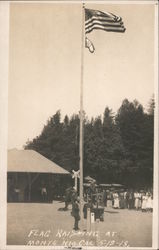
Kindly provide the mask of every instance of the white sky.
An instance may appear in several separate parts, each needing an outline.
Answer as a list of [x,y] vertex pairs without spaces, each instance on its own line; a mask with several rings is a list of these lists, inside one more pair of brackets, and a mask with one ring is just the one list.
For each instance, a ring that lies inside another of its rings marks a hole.
[[[32,139],[40,133],[48,118],[60,109],[63,116],[66,114],[70,115],[79,111],[81,50],[81,33],[82,19],[81,4],[59,3],[11,3],[10,12],[9,86],[9,115],[8,148],[21,148],[26,143],[27,139]],[[122,17],[126,29],[126,33],[119,33],[99,31],[94,31],[87,36],[94,44],[96,50],[93,55],[86,49],[84,49],[85,56],[84,65],[84,109],[89,117],[103,114],[104,110],[107,104],[115,113],[120,106],[123,99],[127,98],[131,101],[137,99],[146,108],[148,103],[154,92],[154,4],[86,4],[86,8],[98,9],[98,10],[111,12]]]

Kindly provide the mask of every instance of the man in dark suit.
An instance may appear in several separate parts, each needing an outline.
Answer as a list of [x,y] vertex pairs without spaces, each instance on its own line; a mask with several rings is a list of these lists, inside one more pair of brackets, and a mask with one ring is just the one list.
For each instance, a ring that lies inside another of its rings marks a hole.
[[78,225],[80,219],[79,210],[79,199],[77,198],[73,201],[72,202],[72,213],[71,213],[75,220],[74,224],[74,228],[72,229],[76,230],[79,230]]

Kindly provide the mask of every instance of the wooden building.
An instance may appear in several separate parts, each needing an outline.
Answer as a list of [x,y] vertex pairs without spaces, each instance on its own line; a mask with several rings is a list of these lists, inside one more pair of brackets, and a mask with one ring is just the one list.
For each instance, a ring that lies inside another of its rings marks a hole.
[[7,196],[8,202],[51,202],[55,199],[59,199],[63,197],[65,190],[71,183],[71,174],[63,168],[48,159],[37,152],[33,150],[22,150],[12,149],[8,151],[8,165],[7,184],[8,188],[7,189]]

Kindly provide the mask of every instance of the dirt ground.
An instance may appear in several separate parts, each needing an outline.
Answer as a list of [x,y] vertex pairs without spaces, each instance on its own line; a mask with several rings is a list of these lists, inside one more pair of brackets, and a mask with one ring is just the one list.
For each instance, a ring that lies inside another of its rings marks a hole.
[[105,208],[104,217],[104,222],[98,221],[91,224],[91,228],[88,230],[86,219],[79,222],[80,231],[73,231],[74,219],[71,215],[71,205],[68,211],[60,211],[59,208],[64,208],[64,203],[56,201],[52,204],[30,203],[9,203],[7,211],[7,245],[23,245],[54,246],[60,246],[60,245],[68,247],[75,246],[79,246],[118,247],[152,247],[152,213],[146,213],[139,211],[123,209],[116,210],[110,207]]

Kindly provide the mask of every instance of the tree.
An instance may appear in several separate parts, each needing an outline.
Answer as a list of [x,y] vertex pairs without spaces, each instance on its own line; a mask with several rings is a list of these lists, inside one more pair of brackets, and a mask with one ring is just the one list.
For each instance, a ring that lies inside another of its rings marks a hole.
[[[90,121],[84,112],[84,146],[83,150],[84,162],[83,167],[84,175],[90,175],[96,179],[100,183],[114,183],[112,182],[122,183],[128,186],[148,186],[152,185],[153,177],[153,162],[154,110],[154,99],[150,101],[147,114],[144,110],[141,104],[136,100],[130,102],[125,98],[115,117],[110,107],[106,107],[103,116],[92,117]],[[80,122],[78,114],[74,114],[69,118],[66,114],[62,122],[59,109],[53,116],[49,118],[40,135],[25,144],[25,149],[31,149],[35,150],[49,159],[53,161],[69,171],[79,169],[79,132]]]
[[154,116],[155,104],[154,95],[153,95],[149,102],[148,107],[148,113],[150,116]]
[[124,158],[129,161],[129,165],[126,166],[126,170],[128,179],[130,179],[130,183],[132,182],[138,185],[148,185],[152,184],[152,166],[153,168],[152,153],[153,149],[152,142],[153,138],[152,133],[152,127],[149,123],[149,115],[144,113],[142,105],[137,101],[129,102],[126,98],[122,104],[117,114],[116,119],[116,123],[119,128],[125,150]]
[[86,173],[92,175],[100,182],[110,182],[119,177],[120,172],[119,170],[120,166],[120,162],[122,154],[123,148],[119,131],[117,127],[114,122],[112,111],[107,107],[104,112],[103,121],[100,116],[96,117],[96,118],[91,120],[91,122],[86,124],[85,130],[84,153],[84,168]]

